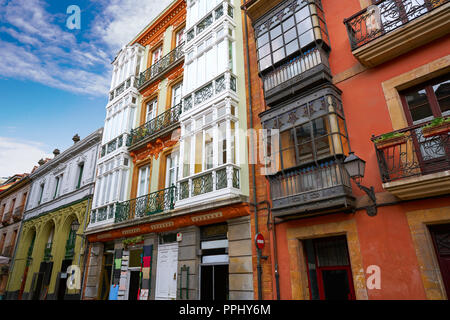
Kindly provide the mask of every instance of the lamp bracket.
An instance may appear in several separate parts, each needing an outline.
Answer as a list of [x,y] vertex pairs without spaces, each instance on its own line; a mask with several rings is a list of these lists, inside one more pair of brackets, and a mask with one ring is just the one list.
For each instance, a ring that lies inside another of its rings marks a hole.
[[363,191],[367,194],[373,203],[372,205],[368,206],[367,205],[366,211],[367,209],[367,214],[372,217],[377,215],[377,206],[375,192],[373,186],[372,186],[369,188],[360,184],[355,178],[354,180],[356,185]]

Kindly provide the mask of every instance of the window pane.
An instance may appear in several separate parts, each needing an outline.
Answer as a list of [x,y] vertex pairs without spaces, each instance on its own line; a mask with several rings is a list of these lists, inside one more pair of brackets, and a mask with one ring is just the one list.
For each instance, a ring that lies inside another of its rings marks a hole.
[[433,86],[433,89],[437,99],[441,112],[445,115],[449,115],[445,113],[450,111],[450,80],[444,80],[444,81],[438,84]]
[[288,43],[297,37],[296,28],[293,28],[284,33],[285,44],[286,43]]
[[432,116],[432,111],[430,106],[428,100],[425,89],[421,89],[423,90],[418,90],[413,92],[406,95],[405,96],[408,106],[413,122],[421,120]]
[[268,43],[269,39],[268,33],[265,33],[259,36],[257,41],[258,45],[258,47],[260,47],[267,43]]
[[199,132],[201,133],[197,133],[196,137],[195,150],[195,173],[198,173],[202,171],[202,166],[203,152],[202,148],[203,144],[203,132]]
[[279,24],[278,26],[271,30],[270,33],[271,39],[273,39],[277,37],[282,33],[281,31],[281,27]]
[[279,61],[285,57],[284,48],[282,48],[278,50],[273,53],[274,64],[275,63]]
[[222,122],[220,123],[219,124],[219,134],[218,138],[219,144],[218,142],[219,151],[218,155],[219,154],[218,158],[219,162],[219,165],[225,164],[227,155],[226,154],[226,122]]
[[293,41],[287,45],[286,46],[286,55],[289,55],[293,53],[299,49],[298,41],[296,40]]
[[272,62],[271,61],[271,57],[270,55],[260,60],[259,65],[260,63],[260,71],[264,70],[271,66]]
[[191,142],[191,137],[186,137],[185,139],[184,146],[184,150],[183,169],[183,176],[186,177],[190,175],[190,166]]
[[305,18],[309,17],[309,8],[306,6],[305,6],[295,14],[297,22],[298,23],[305,19]]
[[236,137],[235,122],[231,121],[231,159],[232,163],[236,164],[236,145],[235,147],[236,141]]
[[292,17],[291,17],[285,21],[283,23],[283,29],[286,30],[287,30],[294,26],[295,23],[293,15]]
[[258,50],[259,57],[262,58],[266,56],[270,53],[270,46],[271,45],[267,44],[265,45],[259,49]]
[[283,168],[289,168],[295,166],[296,164],[295,150],[294,148],[295,144],[293,135],[291,130],[289,130],[281,133],[281,145],[283,161]]
[[210,169],[213,168],[213,132],[212,127],[205,132],[205,165],[206,169]]
[[281,47],[283,46],[283,41],[282,36],[281,36],[277,38],[273,40],[272,39],[271,45],[272,43],[272,50],[275,51]]
[[314,41],[314,35],[312,30],[309,31],[303,34],[299,37],[300,42],[300,46],[303,47],[304,47],[310,43]]

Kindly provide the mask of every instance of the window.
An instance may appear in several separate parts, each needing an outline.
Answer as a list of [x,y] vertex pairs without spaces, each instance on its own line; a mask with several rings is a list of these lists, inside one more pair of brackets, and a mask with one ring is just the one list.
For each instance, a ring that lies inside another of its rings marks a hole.
[[76,189],[79,189],[81,187],[83,174],[84,168],[84,163],[82,163],[78,165],[78,173]]
[[189,136],[184,139],[184,144],[183,171],[183,177],[186,177],[190,175],[191,153],[191,148],[192,140],[190,136]]
[[[297,6],[288,6],[281,10],[272,14],[263,21],[255,25],[255,36],[257,40],[257,47],[259,66],[260,71],[264,71],[272,65],[277,63],[292,55],[300,50],[308,50],[310,45],[314,42],[319,40],[327,42],[328,35],[323,17],[324,17],[322,9],[318,3],[308,5],[307,1],[297,0]],[[312,19],[312,8],[314,8],[314,19]]]
[[172,107],[173,107],[177,105],[181,102],[182,96],[182,89],[183,85],[182,82],[172,87]]
[[176,46],[177,48],[182,42],[183,44],[183,38],[185,30],[183,27],[183,29],[177,32],[175,36]]
[[41,204],[43,196],[45,185],[45,183],[42,183],[40,186],[40,191],[39,196],[38,205]]
[[162,55],[162,46],[159,47],[153,51],[152,56],[152,64],[155,64],[156,63],[161,59]]
[[178,180],[178,170],[179,166],[178,159],[178,151],[167,156],[166,163],[166,188],[168,188],[172,186],[175,186]]
[[341,237],[323,238],[303,241],[304,252],[308,271],[308,278],[310,286],[310,300],[354,300],[355,296],[352,278],[352,274],[348,252],[346,237]]
[[137,193],[139,198],[140,197],[145,195],[149,193],[150,174],[150,166],[148,165],[139,169],[139,173],[138,188]]
[[148,122],[155,118],[156,118],[157,110],[157,99],[155,99],[147,103],[146,110],[146,122]]
[[56,177],[55,180],[55,189],[53,199],[55,199],[58,195],[59,187],[61,178],[62,178],[62,176],[60,177]]
[[1,220],[5,212],[6,204],[5,202],[2,206],[2,209],[0,214],[0,218]]

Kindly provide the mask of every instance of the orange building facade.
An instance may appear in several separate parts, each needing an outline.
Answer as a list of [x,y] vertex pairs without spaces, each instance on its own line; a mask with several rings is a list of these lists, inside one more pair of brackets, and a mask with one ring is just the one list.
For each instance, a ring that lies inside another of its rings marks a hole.
[[[358,0],[346,1],[346,5],[332,1],[259,1],[243,1],[243,20],[247,25],[248,49],[246,53],[247,88],[250,92],[253,128],[269,130],[267,143],[258,143],[258,149],[265,149],[272,164],[277,163],[276,169],[267,176],[255,174],[255,187],[250,186],[250,199],[256,194],[258,206],[258,230],[266,236],[266,246],[260,254],[270,258],[262,260],[262,298],[267,299],[447,299],[450,292],[449,244],[450,224],[450,145],[447,125],[450,113],[449,1],[425,1],[408,5],[409,1],[382,1]],[[351,172],[352,164],[363,164],[356,159],[365,159],[365,171]],[[254,217],[251,230],[256,233]],[[254,273],[259,272],[254,262]]]

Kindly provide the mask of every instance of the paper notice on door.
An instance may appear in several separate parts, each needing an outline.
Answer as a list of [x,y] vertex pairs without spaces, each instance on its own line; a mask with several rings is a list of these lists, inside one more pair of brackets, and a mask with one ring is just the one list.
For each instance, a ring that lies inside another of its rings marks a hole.
[[149,290],[147,289],[141,289],[140,292],[139,300],[148,300],[148,296]]
[[150,268],[148,267],[144,267],[142,270],[142,278],[145,279],[150,279]]

